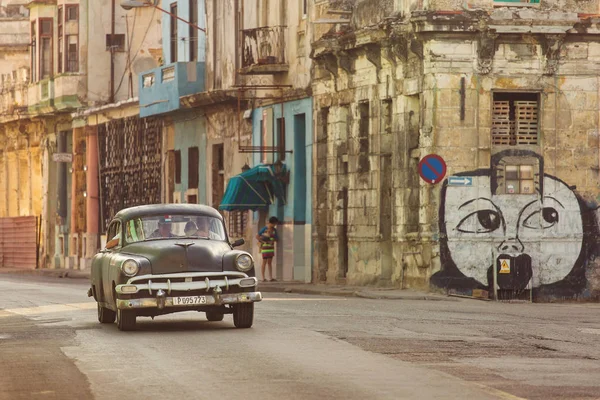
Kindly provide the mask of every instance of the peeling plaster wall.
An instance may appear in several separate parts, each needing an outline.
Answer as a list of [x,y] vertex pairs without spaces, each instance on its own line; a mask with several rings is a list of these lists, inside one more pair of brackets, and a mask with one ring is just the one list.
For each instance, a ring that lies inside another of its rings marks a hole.
[[[563,42],[545,34],[513,34],[522,23],[507,8],[505,17],[485,20],[508,27],[505,34],[494,35],[489,48],[476,32],[475,21],[453,25],[458,18],[443,28],[432,14],[425,15],[420,29],[427,29],[436,34],[414,35],[407,25],[400,30],[407,41],[383,42],[376,29],[353,32],[351,42],[338,41],[345,52],[326,53],[327,43],[337,43],[330,37],[312,45],[316,64],[313,85],[315,116],[327,109],[327,121],[316,120],[328,128],[317,136],[316,180],[327,185],[327,197],[313,194],[314,213],[318,216],[316,236],[327,256],[315,254],[315,275],[331,284],[341,279],[350,284],[376,284],[439,288],[469,292],[475,289],[489,290],[493,268],[500,268],[499,260],[507,260],[514,272],[499,277],[500,290],[517,292],[532,286],[537,299],[591,299],[600,297],[598,230],[600,151],[598,139],[599,119],[599,51],[593,39],[571,32]],[[497,92],[535,92],[540,97],[538,145],[500,146],[491,143],[493,95]],[[536,186],[543,197],[511,195],[497,192],[498,185],[505,185],[496,171],[509,162],[528,162],[539,167]],[[417,163],[431,152],[444,157],[448,168],[447,175],[472,177],[473,185],[465,188],[426,183],[418,177]],[[460,228],[460,223],[477,225],[481,210],[472,215],[461,214],[471,199],[488,198],[499,214],[490,213],[489,232]],[[369,128],[368,173],[360,169],[360,104],[369,101]],[[392,178],[392,248],[385,246],[383,198],[388,191],[381,176]],[[572,14],[549,13],[549,26],[574,24]],[[387,151],[391,151],[392,173],[381,173]],[[443,33],[468,28],[461,36]],[[386,271],[391,251],[392,273]],[[494,224],[502,218],[504,231]],[[461,8],[449,3],[446,9]],[[429,2],[429,8],[443,4]],[[385,105],[390,101],[391,117]],[[363,27],[372,21],[362,19]],[[464,97],[460,93],[464,78]],[[597,31],[592,23],[590,34]],[[363,48],[361,43],[375,43]],[[544,32],[544,22],[538,32]]]
[[[213,203],[213,183],[212,178],[213,164],[216,160],[213,159],[213,146],[223,144],[224,158],[224,190],[230,178],[242,172],[242,167],[246,164],[251,165],[251,154],[241,154],[238,150],[240,145],[247,146],[251,144],[252,132],[250,123],[243,118],[239,126],[238,123],[237,113],[232,110],[232,105],[213,106],[206,110],[206,129],[207,135],[206,146],[206,159],[200,161],[205,163],[206,177],[206,184],[204,187],[206,191],[206,203],[218,209],[219,204]],[[238,247],[249,252],[252,247],[253,239],[251,226],[249,222],[243,236],[246,242],[245,245]],[[223,212],[227,224],[229,220],[229,212]]]
[[[127,11],[120,7],[118,0],[115,9],[115,34],[125,34],[125,50],[131,42],[131,67],[133,86],[133,96],[129,94],[128,52],[115,52],[115,103],[138,95],[138,74],[158,66],[158,61],[154,54],[159,50],[162,39],[161,23],[162,13],[150,7],[144,8],[137,8]],[[82,70],[87,72],[87,78],[83,84],[87,91],[87,95],[91,105],[107,104],[110,94],[110,53],[106,48],[106,35],[111,33],[111,8],[109,2],[88,1],[80,2],[81,12],[80,31],[82,35],[80,42],[80,52],[82,59]],[[71,0],[64,3],[72,3]]]
[[[598,1],[556,0],[542,0],[537,4],[522,4],[516,3],[510,5],[515,9],[519,9],[530,10],[534,12],[543,11],[571,12],[586,13],[598,13]],[[432,11],[437,10],[447,11],[452,10],[460,10],[465,8],[463,1],[457,0],[423,0],[424,5],[423,9]],[[499,7],[491,0],[476,0],[468,2],[468,9],[482,9],[491,10]]]

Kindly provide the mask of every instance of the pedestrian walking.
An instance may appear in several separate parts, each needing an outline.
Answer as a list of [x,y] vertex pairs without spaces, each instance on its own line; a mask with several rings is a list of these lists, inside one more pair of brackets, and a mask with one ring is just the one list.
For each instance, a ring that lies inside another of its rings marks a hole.
[[259,241],[259,245],[262,257],[262,267],[261,267],[263,282],[267,282],[265,270],[268,265],[268,269],[271,283],[277,280],[273,278],[272,266],[272,262],[275,252],[275,244],[278,240],[278,235],[276,227],[279,222],[277,218],[273,216],[269,220],[266,226],[261,229],[256,237]]

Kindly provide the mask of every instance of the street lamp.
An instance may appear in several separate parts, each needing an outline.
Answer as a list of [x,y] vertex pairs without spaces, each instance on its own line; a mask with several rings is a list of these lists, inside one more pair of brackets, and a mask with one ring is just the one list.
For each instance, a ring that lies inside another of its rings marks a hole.
[[123,9],[128,10],[133,8],[152,7],[177,19],[203,32],[206,32],[206,30],[184,19],[161,8],[157,5],[160,0],[121,0],[120,4]]

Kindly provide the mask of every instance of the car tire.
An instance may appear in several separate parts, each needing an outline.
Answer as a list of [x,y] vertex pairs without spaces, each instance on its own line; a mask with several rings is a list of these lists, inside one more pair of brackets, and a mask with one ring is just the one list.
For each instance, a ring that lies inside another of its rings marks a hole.
[[130,310],[125,310],[117,309],[117,321],[118,329],[122,331],[130,331],[135,330],[136,326],[136,315],[134,311]]
[[236,328],[250,328],[253,324],[254,307],[254,303],[244,303],[240,304],[235,304],[233,310],[233,316],[234,324]]
[[104,323],[106,324],[110,323],[114,323],[116,318],[116,313],[112,310],[104,307],[99,304],[101,303],[97,303],[98,315],[98,319],[100,323]]
[[215,322],[223,321],[224,317],[224,313],[216,311],[207,311],[206,313],[206,317],[208,321]]

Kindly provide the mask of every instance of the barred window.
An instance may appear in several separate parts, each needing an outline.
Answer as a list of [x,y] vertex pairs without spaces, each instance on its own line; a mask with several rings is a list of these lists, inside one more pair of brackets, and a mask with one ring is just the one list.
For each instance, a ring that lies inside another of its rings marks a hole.
[[239,238],[244,236],[244,233],[248,225],[248,211],[237,210],[229,212],[228,219],[228,233],[231,238]]

